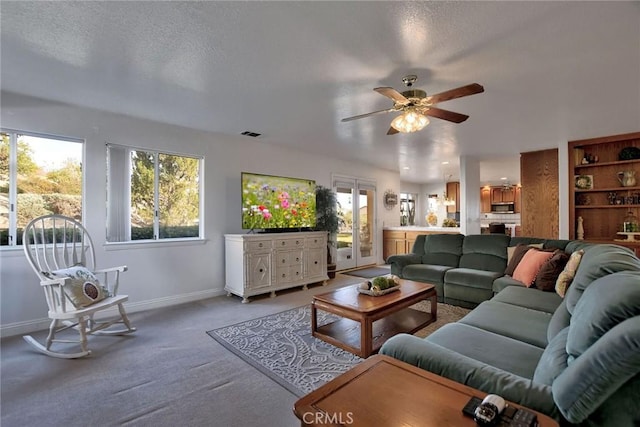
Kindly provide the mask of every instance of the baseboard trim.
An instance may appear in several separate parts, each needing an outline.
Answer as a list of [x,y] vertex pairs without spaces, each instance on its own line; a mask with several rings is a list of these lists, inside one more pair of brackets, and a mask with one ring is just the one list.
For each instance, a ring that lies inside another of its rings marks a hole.
[[[159,298],[137,302],[129,302],[124,305],[128,314],[144,311],[172,306],[206,299],[227,294],[223,289],[216,289]],[[12,323],[4,325],[0,325],[0,338],[26,334],[47,329],[51,322],[48,318],[37,319]],[[95,315],[97,319],[117,315],[117,308],[115,307]]]

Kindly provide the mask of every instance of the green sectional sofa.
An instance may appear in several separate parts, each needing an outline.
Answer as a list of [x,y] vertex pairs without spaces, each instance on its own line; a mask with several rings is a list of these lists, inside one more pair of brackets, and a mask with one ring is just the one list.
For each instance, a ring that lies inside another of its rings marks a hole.
[[590,246],[583,241],[551,240],[527,237],[511,237],[501,234],[477,235],[445,234],[434,234],[430,235],[419,235],[414,244],[411,254],[389,256],[387,262],[391,267],[391,273],[405,279],[435,284],[439,301],[472,309],[482,302],[488,300],[496,293],[508,286],[524,286],[524,284],[504,275],[507,264],[508,256],[507,248],[523,244],[542,244],[544,248],[559,248],[571,254],[574,250]]
[[[624,427],[640,425],[640,284],[640,260],[630,251],[619,245],[583,245],[584,254],[564,299],[554,292],[546,292],[522,286],[505,286],[491,300],[483,302],[458,322],[445,325],[424,339],[403,333],[393,337],[382,346],[379,352],[488,393],[493,393],[553,417],[563,425]],[[445,297],[448,282],[444,280]]]

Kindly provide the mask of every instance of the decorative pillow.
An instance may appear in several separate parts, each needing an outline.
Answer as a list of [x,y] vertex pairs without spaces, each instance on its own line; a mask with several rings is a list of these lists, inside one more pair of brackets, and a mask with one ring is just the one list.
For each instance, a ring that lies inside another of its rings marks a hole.
[[518,264],[513,274],[513,279],[517,280],[525,284],[525,286],[529,287],[533,286],[537,275],[542,265],[552,257],[553,253],[532,248],[527,251]]
[[110,296],[109,292],[98,280],[92,272],[83,266],[74,266],[66,269],[57,270],[45,275],[53,279],[66,277],[72,279],[67,282],[63,288],[65,294],[76,308],[84,308],[102,300]]
[[563,270],[560,274],[555,284],[555,289],[559,296],[564,298],[567,290],[571,283],[575,275],[577,269],[584,253],[584,250],[581,249],[572,253],[569,258]]
[[512,276],[517,266],[528,249],[533,248],[542,249],[543,243],[526,245],[521,243],[513,247],[507,247],[507,256],[508,254],[507,262],[508,264],[505,270],[505,275]]
[[535,279],[535,287],[544,291],[548,291],[555,292],[555,285],[560,274],[568,261],[569,257],[563,250],[557,249],[549,260],[542,265]]

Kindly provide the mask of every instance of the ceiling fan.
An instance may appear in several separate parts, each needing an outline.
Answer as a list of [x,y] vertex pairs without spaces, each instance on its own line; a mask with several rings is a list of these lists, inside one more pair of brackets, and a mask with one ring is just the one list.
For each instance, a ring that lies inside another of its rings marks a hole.
[[[456,123],[460,123],[466,120],[469,116],[435,107],[437,103],[484,92],[484,88],[479,84],[475,83],[428,96],[425,91],[417,89],[409,89],[401,93],[390,87],[378,87],[373,90],[393,100],[395,104],[391,108],[345,118],[340,121],[345,122],[363,118],[373,115],[392,112],[403,112],[393,120],[386,135],[391,135],[401,132],[405,133],[414,132],[422,129],[430,122],[426,116],[434,117]],[[411,88],[417,79],[417,75],[407,75],[402,79],[407,88]]]

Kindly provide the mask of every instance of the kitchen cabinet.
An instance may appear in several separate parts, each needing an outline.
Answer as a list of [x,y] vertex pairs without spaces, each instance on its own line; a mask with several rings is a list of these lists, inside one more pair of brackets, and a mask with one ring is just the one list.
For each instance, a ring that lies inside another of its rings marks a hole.
[[491,204],[506,203],[515,203],[515,191],[514,187],[506,188],[501,186],[499,187],[491,187]]
[[392,255],[403,254],[407,254],[406,243],[406,233],[403,231],[399,231],[383,230],[383,257],[385,261],[388,257]]
[[[622,172],[634,172],[640,174],[640,159],[626,159],[620,160],[619,155],[624,148],[631,147],[640,148],[640,132],[583,140],[569,141],[569,202],[570,238],[575,239],[577,235],[576,230],[578,217],[583,217],[584,239],[590,241],[615,243],[630,247],[639,252],[640,243],[618,242],[626,236],[616,234],[621,231],[625,216],[631,211],[635,216],[640,216],[640,184],[622,186],[618,174]],[[576,186],[579,176],[589,185]],[[598,160],[583,163],[585,157]]]
[[481,200],[481,213],[490,213],[491,211],[491,188],[487,186],[480,188]]
[[491,213],[491,204],[496,203],[504,204],[505,203],[514,203],[514,213],[521,213],[521,195],[522,191],[520,186],[515,186],[507,190],[502,186],[496,187],[485,186],[480,189],[481,201],[481,213]]
[[456,202],[454,205],[447,206],[447,212],[450,213],[460,212],[460,182],[446,182],[446,188],[447,198],[452,199]]

